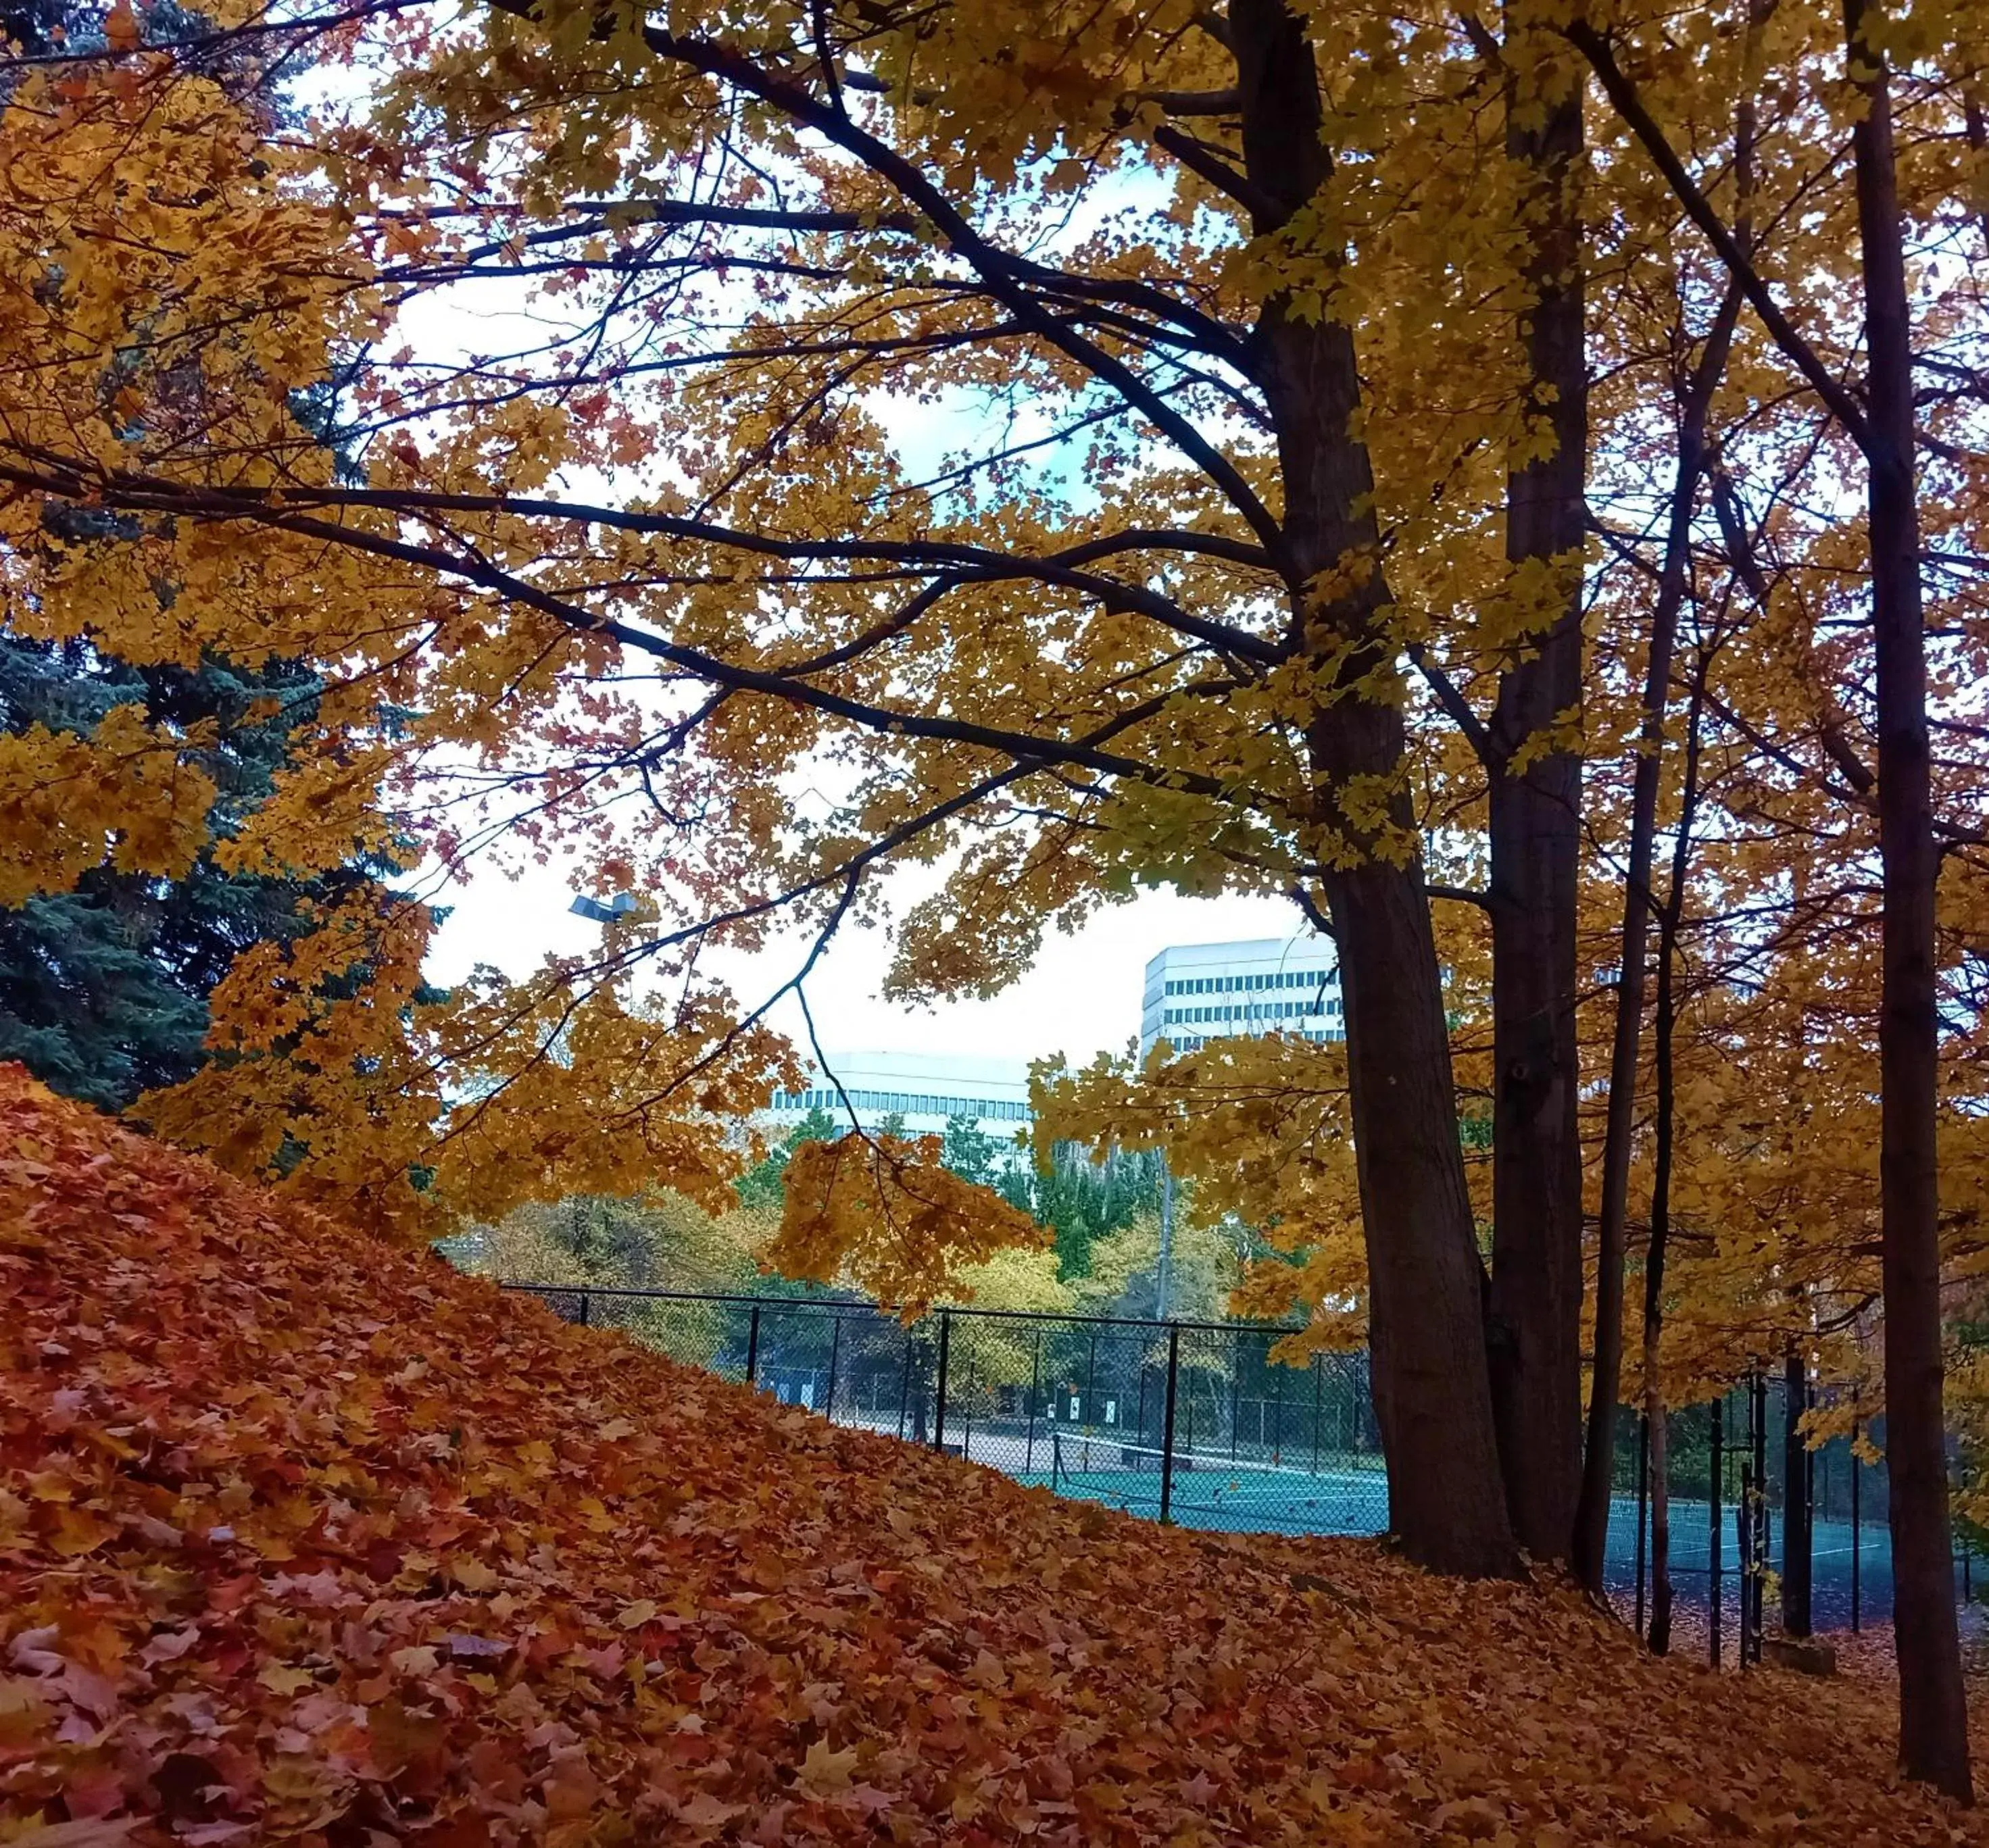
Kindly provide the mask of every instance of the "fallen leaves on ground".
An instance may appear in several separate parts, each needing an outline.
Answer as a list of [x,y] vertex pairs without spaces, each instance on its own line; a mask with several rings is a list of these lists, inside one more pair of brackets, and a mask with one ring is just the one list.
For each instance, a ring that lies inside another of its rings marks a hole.
[[1989,1840],[1978,1822],[1891,1780],[1889,1716],[1872,1690],[1652,1662],[1568,1590],[1429,1579],[1365,1542],[1292,1542],[1163,1530],[778,1405],[259,1194],[45,1093],[10,1067],[0,1083],[0,1839],[41,1848],[240,1844],[776,1843],[1936,1843]]

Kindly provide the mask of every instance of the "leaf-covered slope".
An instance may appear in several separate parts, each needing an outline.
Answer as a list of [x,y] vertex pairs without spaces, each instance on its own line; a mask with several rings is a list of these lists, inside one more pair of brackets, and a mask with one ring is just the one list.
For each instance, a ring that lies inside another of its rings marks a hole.
[[83,1819],[138,1817],[130,1841],[507,1841],[1581,1842],[1715,1839],[1841,1843],[1984,1839],[1926,1796],[1889,1791],[1884,1711],[1868,1693],[1649,1663],[1568,1593],[1431,1581],[1362,1543],[1290,1543],[1166,1531],[1021,1489],[992,1472],[840,1429],[581,1328],[445,1268],[286,1208],[41,1091],[11,1067],[0,1078],[0,1837],[117,1840]]

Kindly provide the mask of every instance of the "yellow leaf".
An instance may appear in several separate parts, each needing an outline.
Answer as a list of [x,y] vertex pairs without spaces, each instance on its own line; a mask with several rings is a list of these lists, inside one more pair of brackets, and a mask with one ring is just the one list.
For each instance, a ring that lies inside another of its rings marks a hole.
[[118,1532],[117,1527],[103,1521],[87,1509],[63,1506],[58,1510],[54,1532],[49,1536],[49,1544],[54,1552],[66,1558],[80,1557],[94,1551]]
[[316,1677],[310,1671],[273,1662],[265,1664],[256,1677],[261,1684],[279,1695],[293,1695],[314,1684]]
[[835,1752],[824,1737],[811,1745],[799,1770],[802,1782],[815,1788],[825,1790],[842,1790],[849,1788],[859,1755],[855,1747]]

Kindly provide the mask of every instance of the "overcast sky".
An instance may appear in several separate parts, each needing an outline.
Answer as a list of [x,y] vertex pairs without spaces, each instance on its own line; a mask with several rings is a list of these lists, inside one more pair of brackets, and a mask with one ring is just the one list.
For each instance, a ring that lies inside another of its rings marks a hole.
[[[808,983],[808,1000],[825,1048],[1035,1058],[1059,1052],[1076,1064],[1104,1051],[1122,1051],[1137,1035],[1142,973],[1147,959],[1170,944],[1291,936],[1299,922],[1290,904],[1265,898],[1185,899],[1170,893],[1149,893],[1099,913],[1074,935],[1050,932],[1035,966],[1008,992],[989,1001],[957,1001],[928,1011],[887,1004],[879,993],[887,961],[887,942],[879,930],[847,930],[818,964]],[[446,983],[481,961],[523,976],[547,953],[583,953],[600,942],[600,928],[568,912],[572,891],[558,867],[530,868],[516,882],[490,869],[439,899],[454,909],[440,930],[429,966],[434,979]],[[759,956],[712,960],[744,1000],[754,1004],[792,974],[805,951],[797,940],[778,943]],[[800,1013],[790,997],[771,1017],[806,1050]]]

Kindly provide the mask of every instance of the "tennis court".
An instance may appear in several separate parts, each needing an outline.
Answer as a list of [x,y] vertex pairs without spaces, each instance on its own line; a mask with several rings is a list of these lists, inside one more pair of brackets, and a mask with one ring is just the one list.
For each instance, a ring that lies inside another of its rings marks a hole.
[[[558,1285],[527,1285],[572,1319],[625,1328],[637,1339],[844,1423],[954,1452],[1057,1494],[1160,1518],[1208,1531],[1360,1536],[1386,1531],[1389,1500],[1364,1354],[1319,1352],[1293,1362],[1273,1357],[1286,1329],[951,1308],[913,1325],[868,1304]],[[1737,1507],[1747,1481],[1766,1488],[1770,1570],[1783,1567],[1783,1382],[1757,1377],[1713,1405],[1686,1408],[1669,1420],[1672,1582],[1679,1604],[1709,1612],[1716,1582],[1723,1611],[1737,1606],[1743,1554]],[[1842,1435],[1822,1445],[1806,1462],[1814,1520],[1812,1613],[1822,1630],[1890,1616],[1892,1575],[1883,1463],[1859,1459]],[[1628,1489],[1614,1501],[1606,1579],[1627,1613],[1635,1607],[1639,1579],[1638,1501]],[[1618,1482],[1635,1481],[1640,1455],[1637,1419],[1626,1410],[1618,1434]],[[1720,1483],[1717,1554],[1709,1494]]]
[[[1344,1535],[1368,1535],[1385,1530],[1388,1510],[1387,1482],[1377,1467],[1331,1464],[1316,1468],[1239,1461],[1220,1451],[1176,1449],[1167,1497],[1169,1518],[1178,1525],[1223,1532],[1276,1532]],[[1093,1501],[1154,1518],[1161,1513],[1164,1454],[1158,1449],[1052,1433],[1041,1467],[1008,1472],[1073,1498]],[[981,1458],[1003,1467],[994,1456]]]
[[[1385,1531],[1388,1511],[1385,1480],[1375,1467],[1274,1464],[1231,1457],[1223,1451],[1177,1451],[1168,1490],[1168,1518],[1178,1525],[1220,1532],[1358,1536]],[[983,1440],[976,1458],[1063,1495],[1155,1518],[1161,1514],[1163,1452],[1155,1448],[1117,1444],[1086,1433],[1054,1433],[1035,1442],[1026,1466],[1007,1442]],[[1883,1522],[1818,1518],[1814,1525],[1812,1607],[1818,1628],[1845,1627],[1853,1620],[1853,1571],[1860,1585],[1857,1609],[1862,1620],[1882,1621],[1891,1615],[1890,1536]],[[1673,1498],[1670,1515],[1671,1578],[1679,1603],[1705,1607],[1713,1585],[1712,1508],[1706,1499]],[[1638,1569],[1637,1498],[1626,1494],[1614,1499],[1606,1572],[1611,1590],[1634,1597]],[[1725,1603],[1737,1599],[1742,1552],[1737,1508],[1721,1505],[1718,1574]],[[1770,1565],[1782,1566],[1781,1521],[1771,1518]]]

